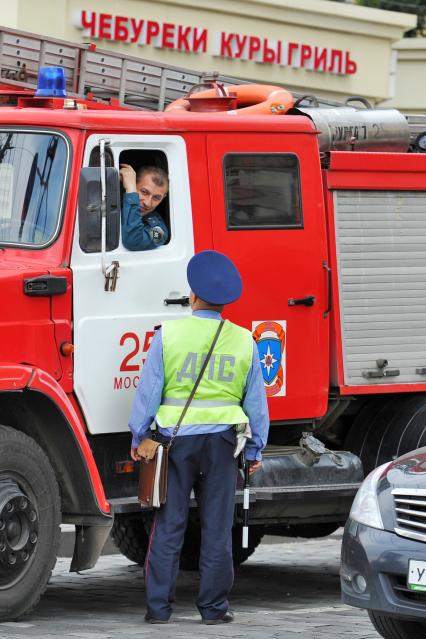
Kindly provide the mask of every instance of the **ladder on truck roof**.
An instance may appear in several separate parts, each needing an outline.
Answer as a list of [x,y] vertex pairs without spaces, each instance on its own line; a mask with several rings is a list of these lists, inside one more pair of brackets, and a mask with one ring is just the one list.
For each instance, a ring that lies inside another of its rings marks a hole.
[[[13,29],[0,27],[0,83],[34,91],[37,87],[37,79],[39,68],[43,66],[62,66],[65,70],[67,92],[72,97],[84,100],[93,99],[100,102],[114,103],[119,107],[132,109],[161,110],[169,103],[185,95],[195,86],[204,81],[213,74],[185,69],[140,58],[97,48],[94,44],[80,44]],[[426,115],[406,115],[410,130],[411,142],[426,131]],[[220,75],[216,78],[225,85],[236,84],[247,84],[250,80]],[[343,103],[321,98],[317,98],[319,106],[340,107]],[[301,97],[300,93],[291,91],[295,98]]]
[[[7,28],[0,27],[0,57],[1,83],[31,90],[36,90],[38,70],[43,66],[62,66],[65,71],[67,90],[70,97],[112,102],[124,108],[140,108],[150,110],[163,110],[168,103],[187,94],[192,87],[204,81],[206,73],[184,69],[98,48],[92,44],[80,44]],[[219,75],[217,79],[226,85],[248,83],[245,80]]]
[[[81,44],[8,28],[0,27],[0,61],[1,83],[35,91],[37,87],[37,79],[39,68],[43,66],[62,66],[65,71],[67,92],[70,97],[86,100],[92,98],[101,102],[112,102],[123,108],[154,110],[163,110],[167,104],[186,95],[195,86],[214,77],[225,85],[246,84],[251,80],[187,69],[97,48],[94,44]],[[340,103],[318,98],[320,104],[338,106]],[[302,94],[291,91],[296,99]]]

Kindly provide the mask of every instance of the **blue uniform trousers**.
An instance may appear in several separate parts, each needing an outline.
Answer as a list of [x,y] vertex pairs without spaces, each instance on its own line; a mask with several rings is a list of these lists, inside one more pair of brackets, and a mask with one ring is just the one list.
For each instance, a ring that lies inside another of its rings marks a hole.
[[237,465],[233,455],[235,444],[235,434],[232,429],[220,433],[180,436],[175,439],[170,450],[168,474],[168,489],[166,503],[157,511],[153,523],[145,565],[145,578],[148,615],[165,621],[171,615],[180,555],[187,523],[191,489],[194,488],[199,508],[201,527],[201,544],[199,568],[200,580],[197,607],[203,619],[221,618],[228,609],[228,596],[233,583],[232,540],[231,533],[233,522]]

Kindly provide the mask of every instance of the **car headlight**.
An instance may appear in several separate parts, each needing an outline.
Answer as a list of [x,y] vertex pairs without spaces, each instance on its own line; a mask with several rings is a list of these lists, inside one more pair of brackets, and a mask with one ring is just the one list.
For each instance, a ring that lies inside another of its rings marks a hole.
[[350,519],[367,526],[383,530],[384,526],[380,512],[377,496],[377,485],[385,470],[392,462],[387,462],[372,471],[363,482],[356,495],[350,513]]

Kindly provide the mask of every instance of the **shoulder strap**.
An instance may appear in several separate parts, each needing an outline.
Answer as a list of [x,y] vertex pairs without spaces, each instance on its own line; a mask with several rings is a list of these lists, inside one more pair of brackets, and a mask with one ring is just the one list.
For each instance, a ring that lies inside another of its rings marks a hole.
[[199,385],[206,369],[224,324],[224,320],[221,320],[218,328],[209,350],[198,375],[197,379],[184,407],[177,423],[173,431],[169,444],[169,449],[176,436],[187,411]]

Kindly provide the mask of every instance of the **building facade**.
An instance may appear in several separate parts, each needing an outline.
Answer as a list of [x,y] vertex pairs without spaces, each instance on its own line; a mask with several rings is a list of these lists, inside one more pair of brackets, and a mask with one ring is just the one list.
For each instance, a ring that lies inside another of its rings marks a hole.
[[[416,16],[321,0],[180,0],[122,0],[118,3],[111,0],[30,0],[9,0],[2,9],[2,22],[4,26],[78,42],[94,42],[100,47],[191,70],[218,71],[222,74],[249,80],[284,85],[290,90],[340,101],[351,95],[361,95],[375,104],[386,102],[399,107],[404,102],[410,110],[417,110],[408,98],[412,72],[418,78],[418,65],[424,64],[426,48],[408,46],[414,41],[401,41],[403,33],[415,26]],[[421,97],[426,110],[426,95]]]

